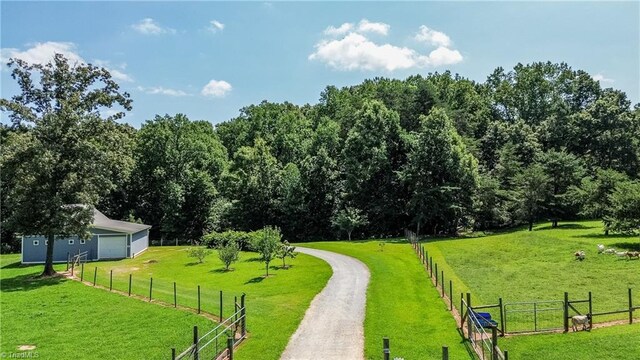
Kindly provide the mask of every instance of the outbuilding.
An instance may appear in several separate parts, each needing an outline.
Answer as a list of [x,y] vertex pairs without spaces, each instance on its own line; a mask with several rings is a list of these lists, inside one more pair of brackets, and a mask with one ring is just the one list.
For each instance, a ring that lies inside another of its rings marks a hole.
[[[110,219],[98,210],[94,208],[94,218],[91,228],[92,235],[90,239],[81,239],[77,236],[67,237],[56,237],[54,247],[53,262],[66,262],[69,256],[87,251],[87,260],[96,260],[130,258],[134,257],[147,249],[149,245],[149,233],[150,225],[114,220]],[[29,264],[44,263],[46,259],[47,238],[43,235],[22,235],[22,264]]]

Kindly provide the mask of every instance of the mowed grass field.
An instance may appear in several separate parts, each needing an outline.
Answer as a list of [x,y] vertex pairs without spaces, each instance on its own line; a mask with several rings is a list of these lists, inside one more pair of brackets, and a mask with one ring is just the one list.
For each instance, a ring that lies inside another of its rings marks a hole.
[[[1,311],[0,328],[0,353],[3,357],[54,359],[168,359],[171,347],[183,348],[189,345],[188,335],[195,324],[204,328],[212,326],[211,321],[197,315],[156,305],[91,288],[74,281],[58,278],[43,280],[34,279],[42,270],[42,266],[19,266],[20,255],[0,255],[0,307]],[[24,352],[17,349],[23,345],[33,345],[35,349]]]
[[367,294],[365,325],[365,355],[367,359],[382,359],[382,337],[390,337],[391,358],[416,359],[441,359],[442,345],[449,346],[451,359],[466,359],[470,358],[456,329],[456,323],[448,312],[446,307],[429,281],[422,266],[414,254],[410,244],[404,241],[395,242],[389,241],[381,250],[380,241],[369,241],[339,242],[322,242],[299,244],[302,246],[331,251],[354,257],[368,266],[371,276]]
[[[640,304],[640,261],[619,259],[614,255],[597,254],[597,243],[620,250],[640,249],[640,238],[636,236],[603,235],[601,223],[595,220],[562,224],[557,228],[551,228],[549,223],[536,226],[532,232],[524,230],[507,232],[467,239],[428,239],[423,243],[428,253],[445,273],[445,281],[454,280],[454,298],[459,299],[460,293],[470,291],[473,295],[472,304],[495,304],[501,296],[505,303],[550,300],[562,300],[565,291],[569,292],[570,299],[586,299],[590,290],[592,292],[594,313],[628,308],[627,288],[634,290],[633,304]],[[579,333],[519,336],[500,339],[500,347],[508,349],[512,359],[636,359],[640,357],[640,325],[623,325],[610,328],[595,329],[589,333]],[[628,313],[609,316],[595,317],[594,322],[628,319]],[[573,254],[579,250],[584,250],[587,256],[584,261],[576,261]],[[634,315],[640,323],[640,310]],[[586,306],[581,303],[580,308],[585,312]]]
[[[275,259],[271,264],[268,278],[264,278],[265,266],[256,253],[243,252],[240,256],[240,261],[232,265],[232,271],[225,272],[215,250],[200,264],[196,259],[187,257],[187,247],[152,247],[136,258],[117,261],[88,263],[85,267],[85,281],[93,281],[94,270],[98,267],[97,283],[102,286],[109,287],[109,273],[113,270],[113,288],[121,291],[128,292],[129,273],[132,275],[132,293],[148,297],[150,278],[153,277],[153,299],[173,304],[173,282],[176,282],[178,305],[197,308],[197,285],[201,286],[201,309],[212,314],[219,314],[219,291],[223,290],[223,317],[229,317],[233,312],[234,297],[240,298],[242,293],[246,293],[248,340],[241,345],[234,357],[238,359],[278,359],[303,317],[311,301],[325,286],[332,273],[329,265],[319,259],[300,253],[293,261],[286,259],[292,266],[283,270],[281,261]],[[188,340],[192,337],[190,330],[178,335]]]

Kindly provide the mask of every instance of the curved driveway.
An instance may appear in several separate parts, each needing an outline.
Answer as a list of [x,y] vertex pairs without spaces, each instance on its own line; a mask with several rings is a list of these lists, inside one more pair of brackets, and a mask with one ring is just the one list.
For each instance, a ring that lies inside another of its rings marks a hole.
[[323,359],[357,360],[364,358],[364,334],[363,325],[365,313],[366,293],[370,275],[367,267],[360,261],[350,257],[328,251],[297,247],[297,251],[319,258],[327,262],[333,268],[333,274],[325,287],[313,300],[297,330],[290,339],[281,359],[286,360],[306,360]]

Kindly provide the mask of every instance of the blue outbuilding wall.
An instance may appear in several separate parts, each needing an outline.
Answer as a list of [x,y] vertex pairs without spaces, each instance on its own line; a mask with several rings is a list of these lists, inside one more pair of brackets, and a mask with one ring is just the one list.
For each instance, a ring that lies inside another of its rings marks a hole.
[[148,236],[149,232],[148,229],[131,235],[131,244],[130,249],[131,253],[128,255],[131,257],[135,256],[148,248]]
[[[93,235],[91,239],[85,240],[83,245],[77,236],[62,238],[56,238],[54,245],[53,262],[66,262],[69,255],[73,256],[75,254],[86,251],[88,252],[88,260],[93,260],[97,259],[98,240],[96,235]],[[22,263],[42,263],[46,258],[47,240],[45,236],[39,235],[33,236],[23,236],[22,241]],[[69,240],[73,240],[73,244],[69,244]]]

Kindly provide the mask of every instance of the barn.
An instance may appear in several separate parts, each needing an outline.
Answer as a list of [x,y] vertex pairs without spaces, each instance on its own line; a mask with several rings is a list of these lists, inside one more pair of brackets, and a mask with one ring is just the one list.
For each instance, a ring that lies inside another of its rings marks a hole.
[[[80,239],[76,236],[70,237],[56,237],[54,247],[53,262],[66,262],[70,255],[87,252],[87,260],[97,260],[131,258],[141,253],[147,249],[149,244],[149,230],[151,226],[147,225],[110,219],[98,210],[94,209],[94,218],[91,228],[92,235],[90,239]],[[46,258],[46,249],[48,241],[44,235],[22,235],[22,264],[29,264],[44,263]]]

